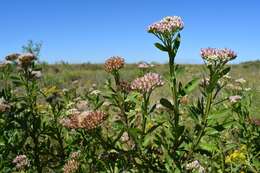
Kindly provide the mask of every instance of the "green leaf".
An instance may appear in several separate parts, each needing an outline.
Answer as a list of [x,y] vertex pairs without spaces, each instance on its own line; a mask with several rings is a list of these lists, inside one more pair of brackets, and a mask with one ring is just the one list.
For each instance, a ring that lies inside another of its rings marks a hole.
[[153,135],[149,134],[145,136],[144,139],[143,143],[141,144],[145,147],[146,147],[153,141],[154,137]]
[[200,144],[200,147],[204,150],[211,152],[217,151],[218,148],[215,144],[207,142],[204,142]]
[[171,110],[175,109],[174,108],[170,101],[164,98],[161,98],[160,101],[161,104],[165,107]]
[[185,67],[183,66],[181,66],[177,64],[176,67],[175,71],[176,75],[177,76],[182,75],[184,73],[185,69]]
[[156,106],[156,104],[154,104],[150,110],[149,113],[151,113],[155,110]]
[[180,33],[178,33],[178,34],[174,40],[173,45],[173,49],[176,56],[176,54],[180,45],[181,39]]
[[220,74],[220,78],[227,74],[231,69],[231,67],[228,67],[224,69],[220,72],[219,76]]
[[195,78],[193,79],[185,85],[184,89],[183,89],[186,94],[188,94],[192,92],[199,84],[200,83],[200,79],[199,78]]
[[159,43],[156,43],[154,44],[156,48],[160,49],[162,51],[168,51],[168,49],[166,47]]
[[120,130],[124,128],[124,124],[123,121],[119,120],[115,121],[113,124],[113,128],[116,130]]
[[184,129],[184,126],[178,126],[180,127],[176,128],[176,132],[177,136],[181,136],[184,131],[185,127]]
[[141,139],[139,137],[141,133],[141,130],[136,128],[129,128],[128,131],[129,135],[132,137],[135,142],[136,143],[137,143],[140,148],[141,145],[139,144],[141,144],[139,139]]
[[151,133],[163,124],[165,122],[161,122],[163,123],[160,123],[156,125],[155,125],[148,130],[146,134],[147,134]]

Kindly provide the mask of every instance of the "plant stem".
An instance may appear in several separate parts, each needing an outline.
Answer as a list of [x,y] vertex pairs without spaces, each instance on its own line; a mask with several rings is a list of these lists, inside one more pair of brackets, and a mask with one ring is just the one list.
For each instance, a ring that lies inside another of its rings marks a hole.
[[189,154],[190,157],[191,155],[198,145],[200,141],[203,136],[205,130],[207,126],[207,121],[208,115],[210,111],[212,102],[212,91],[207,97],[206,108],[205,112],[203,116],[202,125],[202,129],[200,131],[196,141],[193,145],[191,150]]

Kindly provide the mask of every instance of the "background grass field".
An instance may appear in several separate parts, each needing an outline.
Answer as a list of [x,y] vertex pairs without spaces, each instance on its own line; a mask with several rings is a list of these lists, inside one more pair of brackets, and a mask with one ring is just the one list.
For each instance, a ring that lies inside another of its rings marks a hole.
[[[102,90],[105,80],[109,75],[104,71],[103,64],[74,64],[61,63],[50,65],[44,64],[43,67],[44,80],[46,86],[51,85],[55,85],[61,88],[66,88],[77,87],[79,92],[81,92],[85,89],[87,89],[93,85],[91,84],[96,84],[98,88]],[[231,65],[232,69],[230,75],[233,79],[244,78],[247,82],[247,87],[252,88],[253,96],[252,110],[253,116],[260,118],[260,61],[255,61],[251,62],[246,62],[239,64]],[[184,68],[184,73],[179,77],[184,83],[193,77],[202,77],[205,71],[205,67],[202,65],[182,65]],[[139,70],[136,64],[127,64],[124,69],[121,70],[121,74],[123,79],[131,81],[133,79],[139,74]],[[168,74],[168,65],[164,64],[156,64],[153,70],[165,76]],[[166,97],[169,95],[169,91],[162,87],[156,90],[153,95],[154,100],[159,97]]]

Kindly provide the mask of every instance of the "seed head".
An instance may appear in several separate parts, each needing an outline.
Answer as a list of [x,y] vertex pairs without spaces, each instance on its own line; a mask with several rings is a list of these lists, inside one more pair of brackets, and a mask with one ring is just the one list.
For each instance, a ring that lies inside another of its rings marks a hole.
[[42,76],[42,75],[41,71],[32,71],[31,73],[32,77],[36,79],[40,79]]
[[224,64],[231,60],[235,59],[237,56],[237,54],[233,51],[231,49],[223,48],[225,49],[211,48],[203,48],[200,53],[202,58],[204,59],[207,65],[216,64],[220,64],[218,63]]
[[17,169],[19,170],[23,170],[24,169],[28,166],[29,166],[29,162],[27,156],[25,155],[17,155],[19,156],[15,156],[17,157],[11,162],[15,164]]
[[119,85],[120,90],[125,92],[128,93],[131,91],[131,86],[129,82],[124,80],[122,80],[120,81],[118,87]]
[[78,170],[79,166],[79,162],[75,159],[73,159],[69,160],[64,166],[63,169],[64,173],[74,173]]
[[10,105],[2,98],[0,98],[0,113],[5,112],[9,109],[10,109]]
[[25,66],[29,65],[32,61],[36,60],[36,56],[34,54],[30,53],[25,53],[18,56],[18,64],[22,65],[20,66]]
[[118,56],[114,56],[106,60],[104,67],[105,67],[105,71],[109,73],[113,72],[111,71],[116,71],[122,68],[123,68],[124,64],[125,64],[125,62],[123,58]]
[[13,61],[17,60],[20,55],[20,54],[17,53],[13,53],[8,55],[4,58],[8,61]]
[[180,31],[184,28],[184,24],[181,18],[182,17],[176,16],[167,16],[161,20],[152,24],[148,27],[148,31],[149,33],[160,34],[171,34]]
[[136,79],[132,82],[131,87],[132,90],[136,90],[142,93],[145,93],[150,92],[155,89],[155,88],[163,85],[164,83],[161,76],[159,74],[155,73],[148,73],[141,77],[140,77]]
[[101,111],[85,111],[83,112],[74,114],[67,118],[64,118],[60,120],[60,123],[64,126],[68,128],[76,129],[81,128],[86,129],[88,130],[93,129],[100,125],[106,118],[107,117],[105,113]]

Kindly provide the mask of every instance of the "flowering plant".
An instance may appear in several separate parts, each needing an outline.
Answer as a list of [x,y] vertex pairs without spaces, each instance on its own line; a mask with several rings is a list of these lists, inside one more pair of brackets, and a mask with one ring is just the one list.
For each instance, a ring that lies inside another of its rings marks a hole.
[[[206,71],[200,75],[196,75],[189,82],[183,82],[180,78],[184,67],[176,63],[175,59],[181,42],[181,32],[184,28],[184,23],[180,17],[174,16],[164,18],[148,27],[148,31],[161,41],[154,46],[168,55],[168,68],[167,75],[158,73],[156,68],[151,69],[152,65],[142,63],[138,65],[140,73],[134,73],[134,79],[125,75],[125,59],[119,56],[114,56],[107,59],[104,65],[104,69],[108,74],[104,87],[98,87],[94,85],[89,89],[84,88],[80,93],[77,88],[78,80],[74,80],[70,88],[60,89],[60,86],[50,86],[45,83],[47,79],[42,73],[44,65],[37,62],[41,45],[34,46],[31,41],[28,47],[24,47],[25,53],[20,54],[16,53],[6,56],[6,61],[0,64],[0,134],[0,172],[63,172],[67,173],[80,172],[181,172],[252,172],[256,173],[260,171],[259,153],[260,135],[259,120],[251,116],[251,89],[246,86],[247,82],[242,78],[234,80],[228,75],[231,69],[227,63],[237,57],[236,53],[230,49],[206,48],[201,50],[201,56],[205,63]],[[163,97],[155,92],[161,89],[165,93]]]

